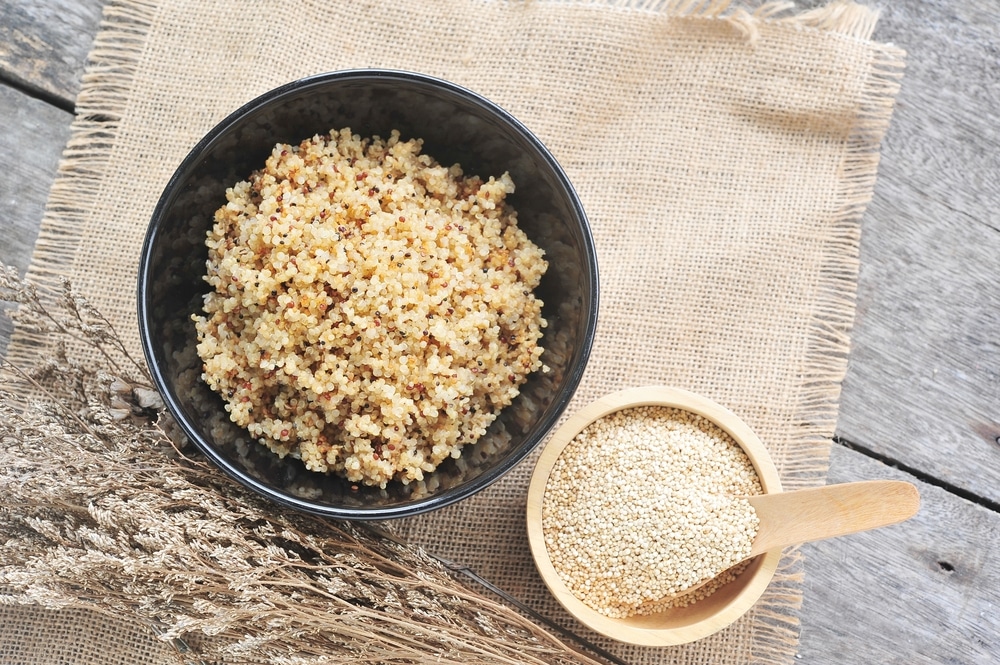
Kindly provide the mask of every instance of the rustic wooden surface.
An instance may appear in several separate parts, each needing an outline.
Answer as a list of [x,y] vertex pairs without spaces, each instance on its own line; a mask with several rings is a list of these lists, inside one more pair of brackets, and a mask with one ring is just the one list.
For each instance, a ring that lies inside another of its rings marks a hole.
[[[19,270],[22,275],[28,266],[48,192],[55,174],[61,152],[70,134],[71,114],[44,101],[30,97],[12,87],[0,85],[0,115],[6,128],[0,135],[0,159],[17,160],[18,168],[10,169],[0,179],[0,228],[3,232],[0,242],[0,261]],[[11,320],[0,314],[0,356],[4,352],[12,329]],[[0,302],[0,312],[6,307]]]
[[[1000,5],[994,0],[907,0],[885,5],[875,37],[908,50],[907,69],[892,125],[884,143],[876,195],[864,218],[857,316],[829,480],[836,483],[869,478],[902,478],[920,486],[924,504],[916,519],[882,530],[806,545],[806,592],[801,617],[801,663],[1000,663],[1000,610],[995,603],[1000,582],[1000,556],[992,547],[1000,538]],[[0,182],[0,261],[24,269],[68,130],[85,58],[98,25],[102,0],[0,0],[0,113],[6,129],[0,137],[0,159],[6,167]],[[8,334],[0,327],[0,349]]]
[[79,89],[83,65],[95,35],[104,4],[103,0],[3,0],[0,4],[0,79],[67,111],[72,110],[73,101]]

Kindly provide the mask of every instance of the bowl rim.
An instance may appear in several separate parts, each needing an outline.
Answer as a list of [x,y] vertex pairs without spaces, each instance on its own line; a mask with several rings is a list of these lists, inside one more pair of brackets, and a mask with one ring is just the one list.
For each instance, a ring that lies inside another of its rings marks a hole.
[[548,554],[542,528],[542,502],[545,486],[556,460],[577,434],[594,421],[618,411],[641,406],[663,406],[681,409],[703,416],[728,433],[747,453],[753,463],[765,493],[777,493],[782,491],[779,474],[763,442],[747,424],[729,409],[703,396],[684,389],[657,385],[633,387],[603,396],[572,414],[550,437],[538,458],[530,480],[526,508],[526,522],[530,550],[539,574],[551,593],[566,610],[583,624],[601,634],[620,642],[644,646],[673,646],[701,639],[721,630],[736,621],[756,603],[772,579],[781,557],[781,550],[773,550],[755,557],[757,564],[747,585],[719,611],[687,625],[668,628],[632,625],[603,615],[578,599],[560,578]]
[[[140,343],[150,375],[168,410],[189,440],[218,467],[239,483],[278,504],[321,516],[350,520],[380,520],[413,516],[448,506],[479,492],[497,481],[537,448],[558,421],[578,388],[590,356],[596,332],[599,306],[599,280],[596,249],[590,224],[582,203],[567,174],[546,146],[520,121],[507,111],[482,95],[452,82],[417,72],[389,69],[363,68],[323,72],[288,82],[261,94],[242,105],[212,127],[190,150],[168,180],[152,212],[141,249],[137,274],[136,297]],[[153,279],[150,273],[153,248],[160,232],[164,214],[178,194],[180,186],[205,153],[245,116],[308,90],[332,83],[358,80],[403,81],[471,102],[496,118],[528,142],[551,171],[564,191],[576,217],[580,222],[580,232],[587,259],[589,283],[583,286],[591,295],[592,307],[587,316],[579,349],[580,360],[568,377],[561,397],[537,427],[533,440],[512,451],[495,466],[463,485],[398,506],[366,507],[344,507],[316,503],[267,486],[229,461],[207,442],[193,425],[179,399],[160,370],[152,340],[151,306],[146,297]]]

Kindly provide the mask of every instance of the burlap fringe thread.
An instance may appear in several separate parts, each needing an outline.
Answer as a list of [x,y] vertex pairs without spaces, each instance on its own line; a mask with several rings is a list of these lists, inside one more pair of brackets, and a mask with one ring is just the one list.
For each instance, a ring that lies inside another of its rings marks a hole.
[[[832,431],[836,417],[844,358],[848,352],[858,266],[859,219],[870,199],[880,154],[870,138],[885,134],[903,73],[903,52],[894,46],[875,44],[871,75],[866,81],[859,118],[849,142],[844,184],[837,194],[836,243],[841,250],[822,269],[821,300],[812,326],[815,331],[797,421],[801,430],[796,449],[779,469],[786,488],[792,489],[822,484],[827,471],[829,443],[824,432]],[[41,287],[56,289],[71,265],[77,249],[78,231],[87,211],[102,193],[93,183],[100,182],[116,140],[119,124],[129,102],[128,92],[159,4],[148,0],[111,0],[104,10],[103,21],[88,62],[67,147],[51,192],[28,278]],[[759,26],[768,21],[838,35],[846,39],[869,40],[875,28],[880,12],[845,0],[839,0],[820,8],[798,13],[790,2],[769,2],[751,10],[733,5],[729,0],[526,0],[526,3],[557,3],[649,12],[685,20],[714,20],[726,22],[753,44],[759,37]],[[793,655],[798,633],[797,611],[801,604],[801,555],[795,550],[786,556],[774,581],[777,593],[759,612],[764,621],[755,634],[754,662],[780,662]],[[12,363],[30,367],[37,357],[37,342],[29,333],[16,333],[7,356]]]

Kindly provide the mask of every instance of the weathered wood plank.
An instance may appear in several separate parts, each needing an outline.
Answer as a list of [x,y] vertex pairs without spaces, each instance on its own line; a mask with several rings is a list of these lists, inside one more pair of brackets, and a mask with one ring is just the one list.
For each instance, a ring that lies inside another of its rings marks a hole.
[[[4,131],[0,133],[0,163],[9,165],[0,181],[0,230],[0,262],[16,267],[23,275],[28,266],[51,184],[54,179],[59,159],[70,133],[71,114],[5,86],[0,85],[0,115],[5,121]],[[6,316],[0,315],[0,357],[6,348],[10,333],[10,321]]]
[[14,2],[0,2],[0,78],[53,101],[59,101],[64,108],[70,108],[78,92],[85,61],[100,21],[104,0],[18,0]]
[[926,484],[860,454],[838,446],[832,452],[829,483],[878,478],[908,479],[918,485],[922,502],[919,514],[905,523],[873,531],[805,545],[805,596],[801,615],[800,662],[818,665],[849,663],[974,665],[1000,662],[1000,617],[996,603],[996,589],[1000,587],[1000,554],[993,545],[1000,536],[1000,514],[964,500],[944,490]]
[[890,131],[885,139],[876,194],[863,222],[862,258],[857,313],[848,373],[844,385],[838,433],[848,440],[994,502],[1000,502],[1000,277],[1000,11],[993,0],[918,0],[887,5],[875,36],[908,49],[907,69]]

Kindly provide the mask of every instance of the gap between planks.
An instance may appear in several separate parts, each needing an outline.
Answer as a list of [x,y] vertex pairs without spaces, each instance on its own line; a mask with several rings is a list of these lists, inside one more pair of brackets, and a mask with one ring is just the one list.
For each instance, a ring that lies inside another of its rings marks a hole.
[[[833,443],[903,472],[924,483],[938,488],[967,501],[987,509],[993,512],[1000,513],[1000,503],[978,495],[955,485],[946,482],[915,467],[911,466],[859,444],[840,437],[834,437]],[[1000,446],[1000,436],[996,442]]]

